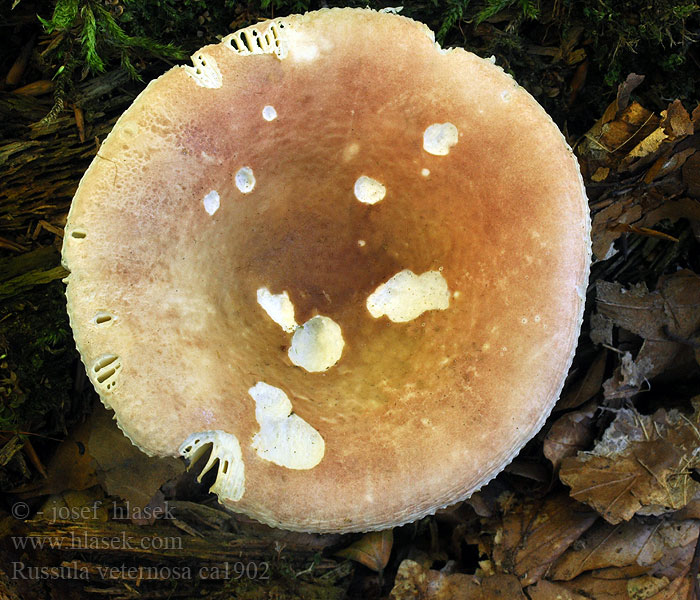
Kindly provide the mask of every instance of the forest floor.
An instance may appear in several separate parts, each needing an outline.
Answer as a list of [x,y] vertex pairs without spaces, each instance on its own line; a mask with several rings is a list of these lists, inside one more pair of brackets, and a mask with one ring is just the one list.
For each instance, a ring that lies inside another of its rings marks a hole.
[[321,7],[310,0],[217,1],[185,0],[59,0],[56,4],[17,0],[0,8],[0,76],[0,399],[0,599],[169,598],[321,599],[325,598],[599,600],[700,600],[700,126],[700,4],[687,1],[596,1],[462,0],[406,2],[402,13],[427,23],[445,46],[462,46],[501,65],[540,102],[560,126],[579,159],[590,203],[594,257],[580,342],[564,391],[546,425],[502,474],[468,500],[403,528],[365,535],[307,535],[274,530],[225,511],[180,461],[147,458],[126,441],[96,397],[75,349],[66,313],[60,251],[67,210],[80,178],[115,121],[149,81],[218,36],[262,19]]

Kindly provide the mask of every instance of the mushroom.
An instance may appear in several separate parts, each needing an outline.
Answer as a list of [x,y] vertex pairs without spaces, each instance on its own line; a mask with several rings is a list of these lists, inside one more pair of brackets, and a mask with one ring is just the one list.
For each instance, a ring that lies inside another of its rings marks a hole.
[[326,9],[255,24],[195,53],[192,66],[176,66],[146,88],[116,124],[80,183],[67,222],[62,261],[67,269],[67,305],[76,342],[92,383],[130,441],[150,455],[182,455],[194,460],[212,449],[205,470],[216,469],[215,491],[224,505],[275,527],[314,532],[375,530],[407,523],[469,496],[494,477],[541,427],[560,393],[578,338],[590,257],[587,201],[575,157],[545,111],[499,67],[461,49],[441,50],[426,26],[401,16],[364,9]]

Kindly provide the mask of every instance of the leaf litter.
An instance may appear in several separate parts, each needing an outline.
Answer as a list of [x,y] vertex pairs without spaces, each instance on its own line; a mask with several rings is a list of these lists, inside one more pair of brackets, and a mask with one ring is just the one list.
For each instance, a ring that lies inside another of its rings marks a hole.
[[[572,140],[587,186],[592,211],[594,260],[584,328],[569,381],[545,428],[523,451],[514,465],[469,500],[409,526],[356,538],[327,537],[319,541],[303,534],[282,534],[208,506],[206,497],[175,462],[154,462],[131,446],[104,409],[64,439],[46,465],[46,478],[13,491],[17,499],[45,496],[41,509],[87,507],[108,498],[143,508],[171,502],[188,518],[174,524],[188,534],[204,536],[213,531],[226,536],[245,531],[274,540],[277,548],[296,544],[318,552],[318,558],[296,578],[323,565],[329,575],[358,563],[355,573],[370,572],[364,579],[377,582],[370,595],[363,590],[356,597],[439,600],[695,600],[700,553],[698,541],[700,526],[700,385],[700,252],[700,107],[690,110],[678,100],[656,113],[634,97],[644,77],[631,74],[603,115],[578,143]],[[575,42],[565,60],[584,64]]]
[[[535,600],[700,600],[698,573],[700,559],[700,277],[700,106],[690,111],[678,99],[656,114],[633,97],[645,78],[632,73],[620,87],[616,98],[588,133],[574,145],[585,178],[592,211],[594,260],[585,326],[569,380],[545,428],[516,459],[549,464],[550,479],[547,483],[514,469],[499,476],[450,515],[451,534],[445,548],[470,547],[474,558],[469,566],[436,560],[403,560],[398,567],[392,599],[424,598],[429,600],[520,598]],[[448,558],[464,554],[447,551]]]

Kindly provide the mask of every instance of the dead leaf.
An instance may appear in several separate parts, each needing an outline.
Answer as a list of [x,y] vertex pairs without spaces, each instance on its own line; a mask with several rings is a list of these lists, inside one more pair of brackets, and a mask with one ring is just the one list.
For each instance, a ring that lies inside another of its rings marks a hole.
[[597,345],[603,345],[612,346],[613,342],[613,324],[612,320],[597,312],[594,312],[590,318],[590,329],[589,336],[592,342]]
[[[695,109],[692,118],[678,99],[657,115],[635,102],[629,102],[629,94],[641,80],[636,76],[630,76],[625,84],[621,85],[616,99],[575,148],[594,199],[592,231],[593,253],[598,260],[607,260],[616,253],[612,245],[625,231],[636,235],[649,233],[660,219],[699,218],[700,208],[688,203],[685,193],[696,198],[700,196],[700,157],[698,152],[700,141]],[[664,215],[654,212],[667,205]],[[645,167],[646,171],[641,179],[636,174]]]
[[623,576],[617,579],[613,579],[606,577],[595,576],[597,574],[585,574],[570,582],[562,582],[559,585],[586,598],[591,598],[597,600],[642,600],[645,596],[630,596],[630,590],[635,590],[634,578]]
[[[620,364],[611,378],[605,381],[603,387],[605,400],[620,398],[629,398],[635,396],[639,391],[644,383],[647,382],[655,365],[650,358],[644,358],[640,357],[636,362],[629,351],[621,354]],[[660,352],[655,358],[661,358]]]
[[119,429],[113,419],[113,413],[109,411],[100,403],[96,407],[90,419],[91,430],[88,445],[88,449],[98,466],[100,478],[108,494],[128,500],[131,509],[141,509],[149,505],[156,492],[162,484],[184,472],[184,464],[177,459],[169,458],[148,457],[129,441]]
[[676,144],[686,137],[693,134],[694,127],[689,115],[680,100],[675,100],[666,110],[661,112],[661,120],[657,128],[635,146],[620,162],[618,171],[628,170],[635,171],[644,166],[664,157],[665,161],[669,160]]
[[618,90],[616,98],[607,108],[603,115],[594,125],[590,132],[594,136],[599,135],[603,125],[607,124],[618,116],[620,112],[627,108],[631,94],[644,80],[646,76],[632,73],[627,76],[625,81],[618,86]]
[[[607,349],[602,349],[591,363],[584,377],[569,389],[556,404],[555,411],[568,410],[577,408],[590,400],[601,391],[607,359]],[[610,333],[610,338],[609,345],[612,345],[612,336]],[[593,330],[596,324],[592,322],[591,329]],[[594,334],[591,332],[592,340]]]
[[87,422],[78,425],[72,430],[69,436],[60,443],[46,466],[47,478],[18,488],[12,491],[20,498],[24,499],[42,495],[59,494],[68,490],[83,490],[91,487],[99,483],[92,459],[87,450],[87,441],[89,434],[89,426]]
[[575,592],[571,591],[560,585],[545,580],[541,580],[535,585],[527,588],[527,592],[531,600],[590,600],[590,597],[581,595]]
[[[684,218],[693,221],[700,221],[700,202],[690,198],[681,198],[676,200],[667,200],[659,207],[647,213],[643,221],[645,223],[651,225],[665,219],[675,222],[679,219]],[[693,156],[698,155],[697,151]],[[700,169],[700,162],[697,167]]]
[[597,183],[605,180],[608,176],[610,172],[610,167],[598,167],[591,177],[591,180]]
[[648,162],[654,158],[658,151],[662,148],[662,144],[670,137],[666,132],[664,127],[659,126],[654,130],[643,138],[632,148],[629,151],[619,164],[618,170],[626,170],[634,164],[638,165],[638,159],[648,158]]
[[568,65],[576,64],[585,58],[585,49],[578,47],[585,30],[582,26],[576,25],[578,26],[573,26],[563,33],[560,51],[561,54]]
[[695,331],[700,323],[700,277],[691,271],[683,270],[659,280],[656,291],[650,293],[642,283],[627,289],[618,283],[597,282],[597,304],[599,312],[612,319],[616,325],[644,338],[666,340],[665,327],[676,337],[688,337]]
[[541,501],[520,502],[504,515],[501,531],[496,534],[493,557],[497,571],[517,575],[523,585],[533,584],[541,578],[553,562],[584,532],[596,521],[598,515],[562,494],[550,496]]
[[[594,214],[592,225],[592,247],[595,257],[599,260],[605,260],[615,255],[615,250],[612,245],[622,234],[631,231],[649,229],[665,219],[675,222],[679,219],[700,220],[700,202],[688,197],[670,198],[671,193],[662,194],[646,192],[638,196],[634,194],[622,197]],[[687,153],[681,152],[671,158],[670,162],[682,159]],[[686,166],[699,152],[695,153],[683,163],[683,174]],[[700,187],[700,178],[697,183]]]
[[430,570],[411,560],[404,560],[399,567],[390,597],[394,600],[527,600],[516,577],[511,575],[498,575],[483,577],[458,573],[446,574],[436,570]]
[[543,449],[544,455],[552,464],[555,471],[559,468],[562,460],[569,456],[575,456],[578,451],[588,448],[593,440],[592,424],[593,416],[597,409],[597,403],[590,403],[580,410],[568,413],[564,415],[554,422],[544,440]]
[[599,281],[596,285],[598,312],[629,332],[644,338],[644,342],[635,359],[631,362],[631,356],[623,355],[623,364],[604,385],[606,398],[630,397],[636,394],[645,379],[650,379],[660,374],[672,364],[683,347],[700,327],[700,277],[691,271],[683,270],[660,278],[656,290],[650,293],[643,283],[627,288],[617,283]]
[[[637,102],[633,102],[621,111],[617,119],[603,126],[600,136],[597,141],[610,153],[620,152],[626,155],[633,149],[643,147],[649,150],[658,147],[662,140],[648,140],[651,136],[661,137],[657,132],[660,120],[653,112],[646,109]],[[663,140],[666,137],[664,133]]]
[[346,548],[336,552],[336,556],[353,560],[360,563],[377,572],[382,573],[388,562],[391,553],[393,542],[393,529],[386,529],[386,530],[371,532],[366,534],[361,538]]
[[682,178],[687,187],[687,193],[694,198],[700,198],[700,152],[696,152],[684,162],[682,169]]
[[646,76],[634,73],[630,73],[623,83],[619,84],[616,99],[616,106],[618,112],[628,106],[631,94],[644,80]]
[[683,166],[683,165],[689,157],[696,153],[696,149],[691,147],[673,154],[670,151],[659,157],[646,173],[643,182],[648,184],[657,179],[663,178],[670,173]]
[[700,396],[694,400],[694,413],[688,417],[676,409],[668,411],[661,409],[651,416],[639,414],[635,409],[621,409],[592,452],[580,452],[577,456],[563,459],[559,478],[571,488],[572,497],[591,506],[613,525],[639,514],[660,514],[682,508],[700,491],[700,485],[690,477],[691,470],[700,464],[697,448],[700,441],[698,408]]
[[604,522],[599,522],[580,537],[576,545],[569,548],[552,567],[548,575],[551,580],[571,580],[583,573],[615,567],[619,569],[626,568],[626,575],[637,576],[646,573],[674,578],[681,574],[683,569],[691,560],[700,527],[696,520],[677,521],[673,520],[652,521],[636,518],[630,521],[615,526]]
[[35,517],[50,521],[62,520],[79,521],[87,521],[94,520],[104,522],[109,519],[109,508],[104,492],[100,486],[95,486],[87,490],[75,491],[70,490],[56,495],[49,496],[42,504]]
[[634,203],[632,199],[618,201],[597,212],[593,217],[592,224],[592,249],[595,256],[598,260],[605,260],[614,255],[612,245],[621,235],[623,231],[616,229],[620,224],[635,223],[642,219],[643,211],[640,205]]
[[681,100],[677,99],[662,113],[662,124],[670,137],[677,138],[693,135],[694,131],[694,125],[688,112],[683,106]]
[[[699,525],[696,521],[685,521],[672,527],[673,521],[654,523],[637,521],[616,526],[602,525],[600,530],[593,528],[581,539],[583,553],[588,557],[596,556],[587,563],[586,570],[595,562],[631,563],[621,567],[607,567],[584,572],[571,581],[558,581],[557,585],[584,595],[587,598],[604,598],[610,600],[697,600],[693,589],[697,568],[694,558]],[[575,561],[570,561],[568,554],[562,557],[562,564],[569,560],[569,566],[576,565]],[[642,567],[639,562],[650,563],[655,557],[662,557],[656,562]]]

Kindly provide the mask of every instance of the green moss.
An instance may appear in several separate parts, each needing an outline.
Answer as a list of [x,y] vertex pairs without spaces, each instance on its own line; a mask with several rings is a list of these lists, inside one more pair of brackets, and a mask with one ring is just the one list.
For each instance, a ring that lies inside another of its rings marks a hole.
[[66,313],[63,284],[57,280],[50,284],[36,286],[32,290],[0,303],[0,431],[32,431],[48,435],[64,432],[66,425],[82,411],[72,394],[74,373],[77,357]]
[[310,0],[260,0],[260,7],[263,11],[274,10],[278,11],[283,10],[293,12],[304,12],[310,9]]
[[48,34],[57,34],[56,41],[48,54],[54,58],[59,65],[56,75],[70,74],[80,65],[89,73],[99,73],[104,71],[106,62],[118,57],[123,67],[134,77],[139,77],[132,61],[140,52],[160,57],[181,59],[185,57],[184,52],[173,43],[160,41],[146,36],[128,34],[117,21],[117,15],[108,9],[103,2],[95,0],[58,0],[50,19],[38,17]]
[[578,3],[568,0],[570,18],[584,21],[589,24],[587,29],[591,37],[593,49],[596,55],[596,62],[603,72],[605,84],[615,86],[626,73],[635,70],[639,72],[653,72],[657,69],[668,69],[682,64],[691,45],[697,41],[700,7],[696,1],[679,2],[672,0],[598,0],[594,2]]

